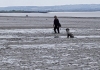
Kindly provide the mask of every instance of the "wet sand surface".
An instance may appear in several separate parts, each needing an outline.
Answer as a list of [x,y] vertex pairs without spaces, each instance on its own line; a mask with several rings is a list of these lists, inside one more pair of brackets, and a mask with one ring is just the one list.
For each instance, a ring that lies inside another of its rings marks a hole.
[[[62,23],[62,27],[60,30],[60,34],[54,34],[52,26],[53,24],[53,18],[51,17],[9,17],[0,17],[0,70],[100,70],[100,18],[73,18],[69,17],[65,18],[59,18],[61,25]],[[75,38],[71,39],[72,38],[67,38],[65,29],[67,28],[68,26],[73,34],[74,34]]]

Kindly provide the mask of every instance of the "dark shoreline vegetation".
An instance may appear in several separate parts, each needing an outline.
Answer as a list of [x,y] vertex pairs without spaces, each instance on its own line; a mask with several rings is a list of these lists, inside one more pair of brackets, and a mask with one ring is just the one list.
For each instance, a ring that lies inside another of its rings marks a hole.
[[[12,10],[10,11],[0,11],[0,13],[42,13],[55,12],[61,12],[59,11],[20,11],[16,10]],[[95,11],[65,11],[68,12],[97,12]],[[65,12],[64,10],[63,12]]]
[[49,12],[43,11],[28,11],[16,10],[13,10],[9,11],[0,11],[0,13],[47,13]]

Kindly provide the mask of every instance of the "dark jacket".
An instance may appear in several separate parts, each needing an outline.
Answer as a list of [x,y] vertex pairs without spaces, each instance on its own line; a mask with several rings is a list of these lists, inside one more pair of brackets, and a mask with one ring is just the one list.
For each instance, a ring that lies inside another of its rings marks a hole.
[[61,26],[58,19],[54,19],[54,27],[60,27]]

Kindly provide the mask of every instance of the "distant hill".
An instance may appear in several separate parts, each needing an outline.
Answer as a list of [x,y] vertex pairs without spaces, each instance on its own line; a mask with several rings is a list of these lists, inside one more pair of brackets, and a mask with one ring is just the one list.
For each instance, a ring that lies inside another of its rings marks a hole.
[[52,6],[18,6],[4,7],[0,7],[0,11],[6,11],[17,10],[30,11],[35,11],[48,12],[80,12],[93,11],[100,11],[100,4],[78,4],[74,5],[66,5]]

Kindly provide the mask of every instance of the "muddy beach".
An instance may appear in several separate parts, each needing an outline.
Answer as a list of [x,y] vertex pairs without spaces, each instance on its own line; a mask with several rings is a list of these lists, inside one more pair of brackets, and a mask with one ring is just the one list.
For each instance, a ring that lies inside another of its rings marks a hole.
[[[99,70],[100,68],[100,18],[96,18],[76,17],[59,17],[60,22],[62,25],[61,29],[60,30],[60,34],[54,34],[53,27],[52,29],[53,23],[53,17],[14,17],[8,16],[10,17],[4,16],[2,17],[0,17],[0,70]],[[75,38],[71,39],[70,38],[68,39],[66,35],[66,31],[65,30],[66,28],[70,28],[71,32],[74,34]]]

